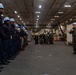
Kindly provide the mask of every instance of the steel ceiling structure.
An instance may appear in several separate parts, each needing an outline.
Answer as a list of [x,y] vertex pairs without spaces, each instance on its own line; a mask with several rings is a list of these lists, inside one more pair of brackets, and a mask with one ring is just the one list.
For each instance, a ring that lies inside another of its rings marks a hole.
[[[20,16],[24,22],[25,23],[28,25],[33,26],[36,24],[37,19],[37,15],[41,16],[39,17],[39,21],[38,22],[40,26],[45,26],[49,23],[53,22],[55,24],[59,22],[61,23],[65,23],[67,22],[69,23],[75,21],[76,19],[75,20],[76,16],[75,18],[76,12],[76,0],[0,0],[1,3],[3,3],[5,7],[5,11],[4,16],[9,16],[11,19],[13,16],[13,19],[14,17],[17,23],[21,23],[22,22],[18,16],[19,14]],[[65,8],[64,5],[66,4],[70,4],[72,7],[69,8]],[[42,12],[38,14],[34,12],[38,11]],[[39,10],[39,5],[42,5],[42,8],[40,9]],[[13,12],[15,11],[19,12],[16,14]],[[59,12],[64,12],[62,13],[57,13]],[[55,17],[55,16],[59,16],[60,17]]]

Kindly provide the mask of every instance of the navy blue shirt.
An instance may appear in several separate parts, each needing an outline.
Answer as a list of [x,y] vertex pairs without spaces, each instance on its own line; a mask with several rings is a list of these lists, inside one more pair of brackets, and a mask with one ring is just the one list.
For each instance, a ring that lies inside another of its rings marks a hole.
[[5,33],[4,25],[3,24],[1,14],[0,15],[0,39],[6,39],[7,37]]

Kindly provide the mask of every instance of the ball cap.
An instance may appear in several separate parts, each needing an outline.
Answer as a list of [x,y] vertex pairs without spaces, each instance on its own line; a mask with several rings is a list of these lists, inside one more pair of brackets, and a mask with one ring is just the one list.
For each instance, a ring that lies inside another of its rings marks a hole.
[[0,3],[0,9],[4,9],[4,7],[2,3]]
[[9,17],[5,17],[3,21],[10,21]]
[[20,28],[23,29],[25,27],[21,25]]

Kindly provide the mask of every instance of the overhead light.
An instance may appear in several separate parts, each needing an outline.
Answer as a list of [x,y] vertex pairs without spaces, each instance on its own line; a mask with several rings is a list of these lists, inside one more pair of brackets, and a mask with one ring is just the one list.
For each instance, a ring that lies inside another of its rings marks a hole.
[[70,5],[64,5],[64,7],[68,7],[68,8],[72,6]]
[[60,17],[58,16],[53,16],[56,17]]
[[42,12],[39,11],[34,12],[40,14]]
[[40,6],[39,4],[39,8],[42,8],[41,4]]
[[39,16],[40,15],[36,16],[39,17]]
[[72,21],[72,19],[69,20]]
[[51,19],[53,21],[56,19]]
[[38,18],[37,21],[39,20]]
[[18,17],[20,18],[19,14]]
[[2,14],[1,16],[3,17],[5,15]]
[[13,12],[17,13],[17,11],[15,11]]
[[21,17],[20,20],[22,20]]
[[63,14],[63,12],[58,12],[59,14]]

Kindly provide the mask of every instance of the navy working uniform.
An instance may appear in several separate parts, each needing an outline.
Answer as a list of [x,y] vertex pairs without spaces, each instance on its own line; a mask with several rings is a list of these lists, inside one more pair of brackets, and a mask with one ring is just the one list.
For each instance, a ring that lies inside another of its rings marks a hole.
[[[11,62],[7,60],[12,60],[16,57],[17,53],[19,53],[20,48],[21,50],[21,36],[23,38],[23,42],[22,40],[23,44],[22,47],[24,45],[25,47],[24,38],[26,41],[25,36],[27,36],[25,32],[24,31],[23,29],[22,32],[18,26],[19,30],[19,31],[16,29],[15,24],[15,20],[13,18],[9,19],[9,17],[5,17],[3,21],[1,16],[3,13],[4,6],[0,3],[0,68],[1,69],[3,68],[1,65],[6,65]],[[0,72],[2,71],[0,69]],[[4,25],[3,23],[4,21]]]
[[47,33],[45,37],[45,44],[48,44],[48,38],[49,34]]
[[25,47],[24,46],[24,41],[25,33],[23,29],[23,26],[21,26],[21,33],[20,31],[21,39],[21,48]]
[[44,35],[42,34],[41,33],[39,37],[40,41],[40,44],[44,44]]
[[24,31],[24,47],[28,45],[28,41],[27,38],[28,36],[26,28]]
[[73,40],[72,38],[73,43],[73,47],[74,53],[72,54],[76,54],[76,23],[74,23],[73,26],[72,30],[68,33],[72,34]]
[[12,29],[13,33],[12,38],[12,43],[13,47],[12,45],[13,51],[12,57],[15,57],[16,55],[17,49],[16,51],[16,46],[17,44],[16,43],[17,39],[16,41],[17,37],[17,32],[15,28],[15,25],[13,24],[11,24],[13,31]]
[[5,17],[4,19],[4,23],[5,33],[7,35],[7,39],[5,40],[4,41],[4,45],[5,45],[4,49],[6,52],[6,62],[10,57],[10,56],[11,48],[10,50],[11,46],[10,47],[11,43],[11,38],[12,40],[11,35],[12,37],[10,27],[10,21],[9,17]]
[[[2,3],[0,3],[0,68],[0,69],[4,68],[1,66],[1,63],[4,63],[5,62],[3,48],[2,50],[3,39],[6,39],[6,36],[4,32],[4,27],[2,22],[2,18],[1,15],[2,15],[4,11],[4,7]],[[1,73],[1,69],[0,71]]]
[[[6,52],[4,48],[5,47],[4,42],[7,38],[7,35],[5,33],[5,29],[2,21],[2,17],[1,16],[2,12],[0,12],[0,60],[2,65],[8,64],[7,60],[6,59]],[[2,4],[0,2],[0,8]],[[5,7],[1,8],[0,9],[1,10]]]
[[19,52],[21,49],[21,39],[20,28],[17,28],[17,36],[18,34],[17,41],[17,46],[18,44],[17,49]]
[[38,35],[35,35],[34,40],[35,40],[35,44],[38,44],[39,39]]
[[11,43],[11,51],[10,56],[11,54],[10,58],[11,57],[10,59],[14,59],[15,57],[15,53],[16,47],[15,43],[16,39],[15,41],[16,37],[16,32],[15,28],[14,19],[12,19],[14,18],[10,19],[10,27],[12,36]]
[[18,24],[15,24],[15,34],[16,32],[15,40],[15,44],[16,48],[15,53],[16,55],[19,54],[19,42],[20,34],[17,29],[18,29],[19,25],[18,27]]
[[54,33],[50,32],[48,37],[49,41],[49,44],[53,44],[53,34]]

